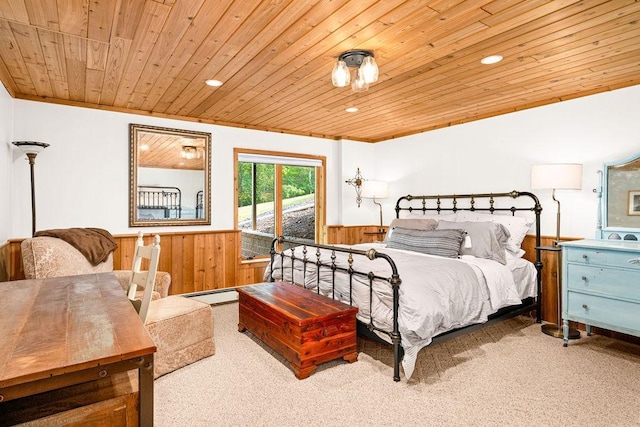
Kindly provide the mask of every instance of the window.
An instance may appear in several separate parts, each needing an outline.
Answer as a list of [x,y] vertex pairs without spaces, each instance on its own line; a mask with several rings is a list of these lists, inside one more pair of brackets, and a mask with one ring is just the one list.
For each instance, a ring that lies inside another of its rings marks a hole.
[[282,236],[312,243],[320,241],[321,231],[324,224],[324,194],[325,190],[324,171],[325,157],[235,149],[236,169],[235,175],[236,189],[236,227],[242,231],[242,256],[249,259],[268,255],[274,237]]

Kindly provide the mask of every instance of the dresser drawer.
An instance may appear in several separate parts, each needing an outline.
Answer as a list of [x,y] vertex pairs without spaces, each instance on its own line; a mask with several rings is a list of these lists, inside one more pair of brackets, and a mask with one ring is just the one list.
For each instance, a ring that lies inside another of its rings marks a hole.
[[583,292],[593,292],[610,296],[619,297],[623,299],[630,299],[640,303],[640,271],[628,270],[610,269],[587,265],[573,264],[567,264],[567,283],[565,284],[569,290],[577,290]]
[[[638,253],[622,251],[608,251],[589,248],[582,248],[577,247],[571,248],[567,251],[567,262],[584,264],[587,265],[605,265],[608,267],[618,267],[629,268],[635,270],[640,271],[640,257]],[[638,263],[628,262],[634,260],[638,261]]]
[[636,336],[640,336],[640,304],[573,292],[568,292],[569,296],[567,304],[567,318],[573,320],[577,320],[589,325],[600,326],[609,329],[631,334]]

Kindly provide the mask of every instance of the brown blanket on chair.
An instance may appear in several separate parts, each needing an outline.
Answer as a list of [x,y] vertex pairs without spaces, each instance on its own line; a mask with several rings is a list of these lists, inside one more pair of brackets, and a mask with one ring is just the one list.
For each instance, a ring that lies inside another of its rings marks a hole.
[[118,247],[111,234],[106,230],[98,228],[69,228],[67,229],[54,229],[37,231],[33,237],[45,236],[59,238],[73,246],[84,255],[91,264],[95,266],[107,260],[110,253]]

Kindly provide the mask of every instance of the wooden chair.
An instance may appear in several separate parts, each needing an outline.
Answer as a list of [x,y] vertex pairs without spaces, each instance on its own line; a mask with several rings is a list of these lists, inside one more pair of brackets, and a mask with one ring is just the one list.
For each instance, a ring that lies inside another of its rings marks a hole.
[[[158,264],[160,252],[160,236],[156,235],[154,241],[151,245],[145,246],[143,240],[143,233],[139,231],[135,250],[132,271],[129,282],[128,297],[136,309],[143,323],[145,322],[154,289],[154,285]],[[138,286],[142,287],[144,291],[142,299],[137,299],[136,294]],[[141,270],[143,258],[148,260],[148,268],[145,272]]]

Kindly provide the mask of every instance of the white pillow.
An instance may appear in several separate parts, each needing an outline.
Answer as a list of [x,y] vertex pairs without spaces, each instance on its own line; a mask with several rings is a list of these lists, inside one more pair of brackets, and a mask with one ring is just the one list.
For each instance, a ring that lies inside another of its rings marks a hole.
[[456,213],[459,215],[457,221],[465,221],[484,222],[488,221],[503,224],[508,230],[510,234],[507,244],[507,249],[514,254],[518,254],[521,253],[521,245],[530,228],[535,222],[535,218],[508,215],[494,214],[487,214],[468,211],[461,211]]
[[457,211],[456,213],[450,212],[441,214],[433,213],[433,211],[429,211],[423,214],[423,210],[417,209],[410,212],[405,210],[400,211],[400,218],[411,218],[432,219],[437,221],[442,220],[451,221],[455,221],[458,215]]

